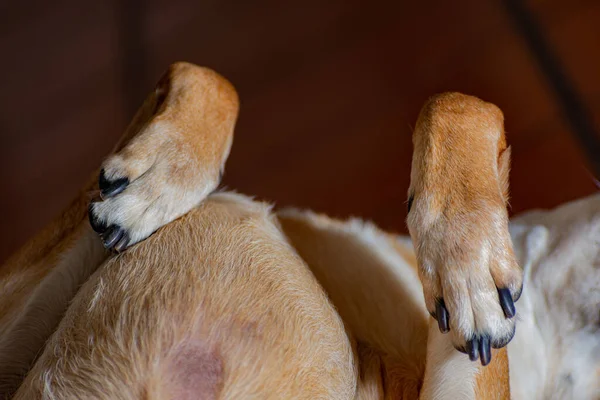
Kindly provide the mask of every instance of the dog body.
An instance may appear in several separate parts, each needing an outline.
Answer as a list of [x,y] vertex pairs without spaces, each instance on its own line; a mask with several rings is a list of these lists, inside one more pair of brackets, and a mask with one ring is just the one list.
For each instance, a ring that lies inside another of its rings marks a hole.
[[[593,398],[598,396],[597,298],[592,290],[600,277],[594,266],[599,198],[586,199],[580,215],[569,205],[549,213],[529,214],[512,224],[513,250],[506,215],[508,156],[499,110],[479,100],[460,95],[439,96],[426,106],[415,131],[415,157],[410,195],[414,202],[408,223],[417,248],[414,252],[409,238],[390,235],[359,221],[339,222],[313,213],[289,210],[274,213],[269,206],[234,193],[210,193],[216,186],[230,147],[237,110],[237,96],[229,84],[213,72],[186,64],[175,64],[139,112],[115,152],[104,164],[100,177],[100,198],[90,206],[91,227],[102,235],[99,241],[86,219],[89,186],[67,212],[0,268],[0,395],[20,399],[121,398],[125,399],[258,398],[420,399]],[[455,159],[456,148],[466,144],[451,138],[476,131],[477,120],[488,121],[476,152]],[[450,165],[479,160],[485,179],[456,165],[454,179],[437,180],[440,156]],[[507,311],[519,295],[522,277],[516,259],[526,270],[517,333],[507,353],[505,345],[514,332],[515,319]],[[438,241],[459,244],[473,235],[484,239],[458,253]],[[109,258],[103,246],[121,251],[166,225],[152,236],[118,256]],[[439,114],[461,123],[456,131],[440,126]],[[487,367],[472,362],[453,347],[476,353]],[[441,334],[437,327],[450,329],[451,335]]]
[[[366,332],[356,337],[389,356],[402,348],[405,352],[396,358],[414,378],[425,377],[420,398],[457,399],[470,398],[485,399],[510,398],[497,385],[503,374],[501,363],[493,363],[482,369],[454,350],[448,337],[439,333],[436,323],[430,322],[427,346],[423,346],[427,321],[420,282],[417,278],[417,260],[409,237],[388,235],[372,225],[356,220],[341,222],[308,212],[285,211],[279,214],[285,231],[297,250],[308,263],[352,332]],[[600,230],[600,195],[594,195],[547,211],[532,211],[511,219],[510,232],[517,260],[524,270],[524,292],[519,302],[518,327],[514,338],[508,345],[511,399],[597,399],[600,395],[600,346],[598,305],[600,301],[600,270],[597,265]],[[290,220],[304,229],[303,240],[295,240],[298,227],[293,227]],[[416,349],[427,354],[425,366],[423,353],[412,354],[405,349]],[[397,341],[387,347],[383,338]],[[386,306],[388,301],[402,307]],[[404,381],[401,387],[410,387]],[[342,265],[331,260],[336,258]],[[499,370],[487,371],[491,367]]]
[[82,287],[15,398],[29,399],[54,396],[58,398],[188,399],[203,398],[352,398],[356,380],[351,346],[341,320],[302,261],[284,239],[268,207],[239,195],[225,194],[212,195],[200,206],[123,255],[109,260]]
[[508,345],[512,396],[516,399],[596,399],[600,397],[600,317],[598,306],[600,302],[600,279],[598,238],[600,238],[600,194],[563,205],[551,211],[533,211],[512,219],[510,230],[517,257],[525,272],[525,291],[519,303],[519,322],[515,339]]

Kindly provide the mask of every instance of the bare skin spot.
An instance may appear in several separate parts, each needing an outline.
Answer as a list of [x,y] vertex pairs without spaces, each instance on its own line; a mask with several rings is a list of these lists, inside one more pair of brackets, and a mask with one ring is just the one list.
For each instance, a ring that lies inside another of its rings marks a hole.
[[171,400],[191,400],[196,399],[209,400],[217,398],[221,388],[223,373],[223,363],[217,352],[209,348],[205,343],[198,341],[192,341],[184,343],[176,348],[171,356],[165,369],[165,374],[162,379],[163,384]]

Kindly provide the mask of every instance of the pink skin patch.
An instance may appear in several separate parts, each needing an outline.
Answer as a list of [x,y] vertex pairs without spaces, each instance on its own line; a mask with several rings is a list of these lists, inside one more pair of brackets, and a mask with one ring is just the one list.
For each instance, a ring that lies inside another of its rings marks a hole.
[[169,399],[174,400],[209,400],[217,398],[221,387],[223,372],[222,360],[215,351],[211,349],[204,343],[200,341],[190,341],[183,343],[173,350],[164,369],[164,374],[161,380],[163,383],[165,392],[169,393]]

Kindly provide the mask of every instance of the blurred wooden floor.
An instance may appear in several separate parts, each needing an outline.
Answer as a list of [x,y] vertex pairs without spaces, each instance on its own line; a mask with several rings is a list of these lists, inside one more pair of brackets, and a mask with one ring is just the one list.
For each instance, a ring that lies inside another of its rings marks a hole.
[[[308,207],[339,217],[355,215],[371,219],[388,230],[404,231],[405,203],[411,156],[411,129],[421,104],[433,93],[456,89],[498,104],[505,113],[508,138],[513,147],[512,206],[514,213],[534,207],[550,207],[595,191],[579,146],[564,120],[553,93],[524,42],[517,33],[501,1],[469,0],[458,2],[371,1],[345,0],[289,2],[262,0],[250,2],[232,0],[97,2],[66,0],[46,1],[0,3],[0,76],[4,77],[0,106],[0,222],[0,262],[58,213],[69,201],[115,143],[134,109],[170,62],[184,60],[211,67],[230,79],[240,92],[242,108],[233,149],[227,168],[225,183],[231,188],[286,206]],[[588,1],[530,0],[527,4],[534,11],[572,81],[593,114],[596,123],[600,123],[600,56],[596,48],[600,34],[600,2]]]

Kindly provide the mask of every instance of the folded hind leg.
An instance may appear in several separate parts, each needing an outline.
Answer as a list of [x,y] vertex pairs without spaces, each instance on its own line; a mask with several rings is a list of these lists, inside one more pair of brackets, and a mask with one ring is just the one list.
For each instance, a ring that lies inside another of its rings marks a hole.
[[[154,92],[150,94],[126,131],[115,153],[104,162],[99,181],[99,200],[93,203],[89,212],[92,228],[101,234],[104,247],[121,250],[145,238],[159,227],[180,216],[202,200],[216,187],[232,141],[233,128],[237,115],[237,95],[229,83],[213,71],[184,63],[171,65]],[[87,220],[88,205],[94,184],[90,184],[63,214],[0,268],[0,398],[7,397],[16,389],[47,339],[54,330],[67,306],[79,287],[108,256]]]
[[68,399],[141,399],[346,399],[353,398],[356,390],[356,376],[350,343],[341,320],[311,272],[288,244],[268,206],[254,202],[240,195],[220,193],[211,196],[196,208],[121,255],[106,262],[78,293],[63,320],[16,396],[15,400],[45,398]]

